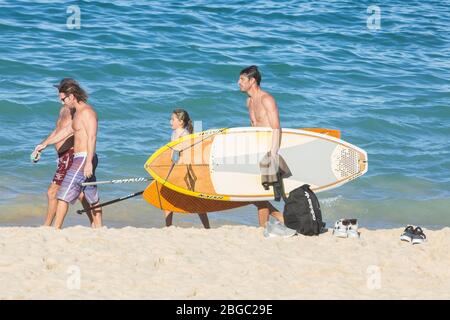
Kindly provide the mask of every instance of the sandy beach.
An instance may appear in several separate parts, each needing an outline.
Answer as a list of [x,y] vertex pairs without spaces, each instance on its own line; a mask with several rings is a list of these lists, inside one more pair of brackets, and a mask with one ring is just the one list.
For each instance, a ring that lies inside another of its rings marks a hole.
[[361,239],[340,239],[333,237],[330,231],[317,237],[264,238],[262,228],[243,226],[224,226],[207,230],[196,228],[104,228],[98,230],[77,226],[57,231],[51,228],[11,227],[0,228],[0,299],[450,299],[450,227],[435,231],[425,230],[429,241],[418,246],[398,240],[403,229],[372,230],[361,229]]

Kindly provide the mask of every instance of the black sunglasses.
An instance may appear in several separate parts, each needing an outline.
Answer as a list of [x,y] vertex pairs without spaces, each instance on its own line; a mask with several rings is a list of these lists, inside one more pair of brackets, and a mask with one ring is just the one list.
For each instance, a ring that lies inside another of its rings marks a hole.
[[67,96],[63,97],[65,98],[59,99],[64,103],[65,103],[65,99],[69,97]]

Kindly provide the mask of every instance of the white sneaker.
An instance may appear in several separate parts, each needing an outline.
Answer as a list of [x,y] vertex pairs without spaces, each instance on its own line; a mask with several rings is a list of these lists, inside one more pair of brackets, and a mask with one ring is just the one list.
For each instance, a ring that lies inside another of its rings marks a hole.
[[358,238],[360,237],[360,233],[358,231],[358,226],[357,219],[345,219],[347,220],[343,222],[344,224],[347,222],[348,222],[347,231],[348,237],[351,238]]
[[335,222],[334,228],[332,234],[337,237],[343,238],[347,238],[348,236],[348,232],[347,234],[348,227],[342,223],[346,219],[339,219],[339,220]]
[[297,234],[297,230],[291,229],[287,227],[283,224],[278,221],[277,221],[273,223],[269,220],[266,225],[266,227],[264,230],[263,235],[266,237],[289,237],[293,236]]

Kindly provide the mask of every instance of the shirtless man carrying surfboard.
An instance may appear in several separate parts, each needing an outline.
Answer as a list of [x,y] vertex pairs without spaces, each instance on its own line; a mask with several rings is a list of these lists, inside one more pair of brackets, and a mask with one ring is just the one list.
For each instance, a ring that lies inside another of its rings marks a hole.
[[[272,138],[272,146],[270,152],[271,157],[276,157],[280,146],[281,138],[281,129],[278,108],[273,96],[260,88],[261,76],[257,66],[250,66],[241,71],[238,83],[241,92],[245,92],[248,96],[247,101],[247,106],[252,127],[269,127],[273,129]],[[271,215],[280,222],[283,222],[283,216],[269,201],[262,201],[254,203],[258,210],[259,225],[264,228],[269,219],[269,215]]]
[[[74,139],[74,153],[73,160],[62,182],[57,194],[58,201],[56,211],[55,228],[59,229],[61,228],[68,210],[69,203],[73,204],[82,192],[91,206],[95,206],[99,201],[98,193],[96,185],[82,187],[82,182],[95,181],[95,171],[98,161],[96,153],[96,141],[98,121],[96,112],[87,102],[87,93],[75,82],[66,83],[59,87],[59,95],[60,99],[74,114],[71,124],[59,130],[43,144],[37,146],[35,151],[39,152],[51,144],[54,144],[73,135]],[[102,227],[102,208],[91,209],[93,222],[91,227],[98,228]]]

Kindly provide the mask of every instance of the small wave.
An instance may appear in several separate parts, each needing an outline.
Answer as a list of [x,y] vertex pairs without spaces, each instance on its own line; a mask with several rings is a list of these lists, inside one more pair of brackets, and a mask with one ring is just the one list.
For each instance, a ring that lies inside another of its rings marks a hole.
[[342,196],[335,196],[337,197],[333,197],[320,199],[321,206],[328,207],[332,207],[337,204],[339,200],[343,198]]

